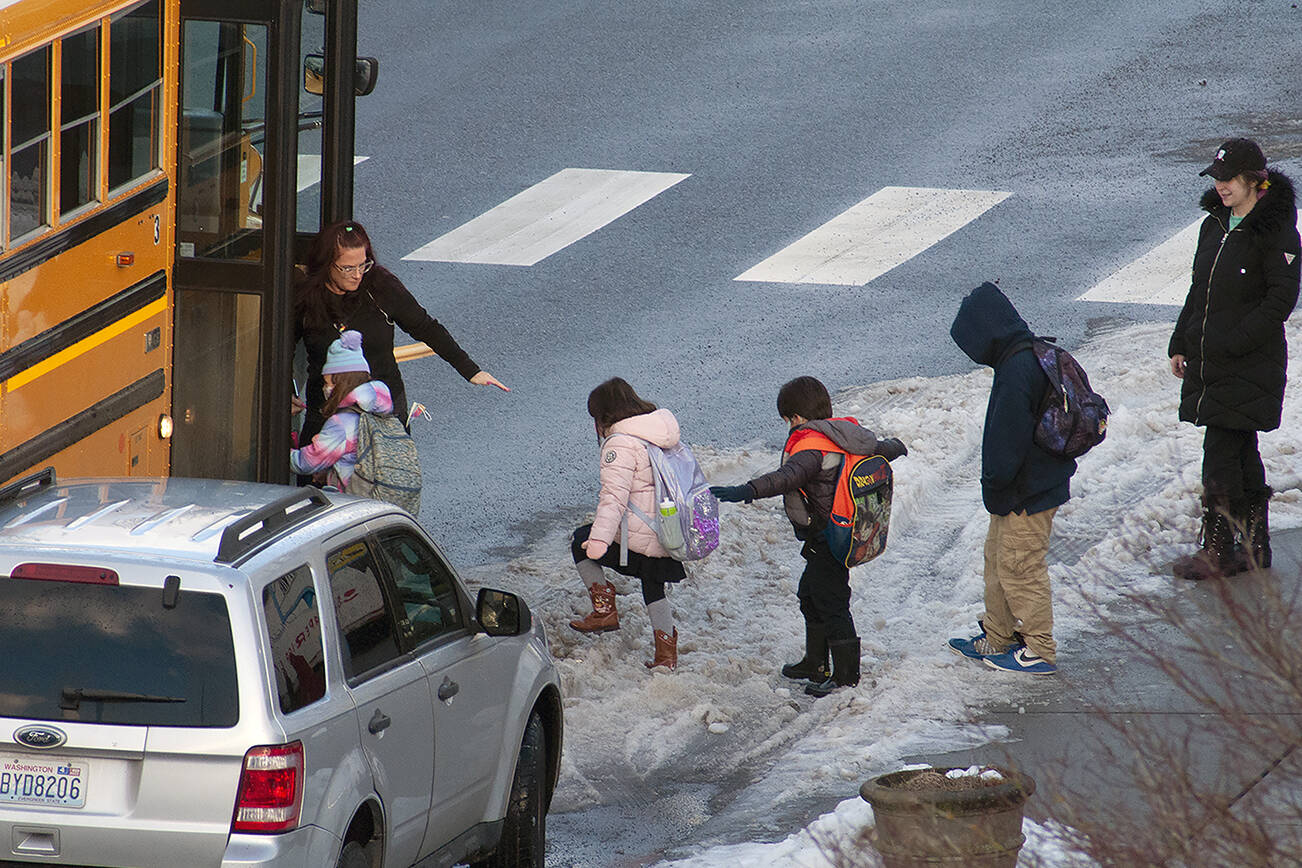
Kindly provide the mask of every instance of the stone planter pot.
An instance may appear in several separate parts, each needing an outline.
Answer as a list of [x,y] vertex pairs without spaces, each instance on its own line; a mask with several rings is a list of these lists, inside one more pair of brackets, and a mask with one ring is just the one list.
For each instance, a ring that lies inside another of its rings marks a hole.
[[887,868],[1015,868],[1024,837],[1022,833],[1023,805],[1036,787],[1030,776],[992,767],[1003,780],[989,781],[976,777],[944,778],[949,768],[922,769],[894,772],[863,783],[859,794],[872,805],[876,823],[871,839]]

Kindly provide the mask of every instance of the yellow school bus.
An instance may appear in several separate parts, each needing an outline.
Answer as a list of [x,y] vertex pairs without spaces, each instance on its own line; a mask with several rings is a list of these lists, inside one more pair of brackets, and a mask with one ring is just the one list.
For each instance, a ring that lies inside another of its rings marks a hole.
[[358,0],[0,0],[0,408],[0,483],[48,465],[67,475],[177,475],[286,481],[292,355],[291,296],[296,254],[323,222],[351,216],[354,97],[373,88],[377,62],[355,56]]

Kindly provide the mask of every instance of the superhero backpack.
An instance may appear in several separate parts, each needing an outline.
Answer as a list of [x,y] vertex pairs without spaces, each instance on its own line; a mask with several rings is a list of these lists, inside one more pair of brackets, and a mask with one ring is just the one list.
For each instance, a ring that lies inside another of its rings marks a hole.
[[893,474],[889,461],[881,455],[866,456],[850,454],[821,434],[806,434],[792,453],[812,449],[842,456],[832,507],[825,533],[831,554],[849,569],[879,556],[886,546],[893,486]]
[[1032,342],[1031,348],[1050,383],[1040,407],[1040,417],[1034,433],[1034,443],[1056,457],[1075,459],[1105,439],[1109,409],[1106,400],[1092,389],[1085,371],[1070,353],[1056,345],[1052,337],[1037,337]]

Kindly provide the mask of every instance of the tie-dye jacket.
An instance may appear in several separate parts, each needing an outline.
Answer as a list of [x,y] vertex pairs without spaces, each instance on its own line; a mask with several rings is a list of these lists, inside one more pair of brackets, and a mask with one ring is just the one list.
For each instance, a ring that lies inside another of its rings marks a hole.
[[392,414],[393,401],[388,387],[381,381],[373,380],[355,388],[340,403],[340,409],[331,416],[307,446],[290,451],[290,464],[294,473],[308,475],[328,471],[327,483],[345,491],[352,476],[357,457],[357,435],[359,424],[359,414],[342,409],[351,406],[380,415]]

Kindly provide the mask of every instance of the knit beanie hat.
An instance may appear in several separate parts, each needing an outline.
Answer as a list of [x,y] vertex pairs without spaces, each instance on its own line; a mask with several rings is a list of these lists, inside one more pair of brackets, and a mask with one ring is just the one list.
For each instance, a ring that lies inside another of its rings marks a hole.
[[328,349],[326,361],[322,369],[322,374],[335,374],[347,372],[363,372],[370,373],[370,368],[362,352],[362,334],[354,329],[343,332],[338,340],[333,341]]

